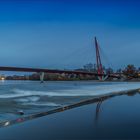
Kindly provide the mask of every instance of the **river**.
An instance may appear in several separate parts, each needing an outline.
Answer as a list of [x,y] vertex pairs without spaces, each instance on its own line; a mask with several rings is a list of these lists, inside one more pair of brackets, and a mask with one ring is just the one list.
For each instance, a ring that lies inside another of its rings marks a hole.
[[35,82],[31,81],[1,81],[0,84],[0,117],[1,121],[14,119],[19,117],[21,111],[24,112],[24,116],[28,115],[42,111],[48,111],[56,108],[61,107],[75,103],[83,100],[90,99],[96,96],[105,94],[110,93],[122,91],[131,90],[140,88],[140,83],[138,82],[105,82],[83,81],[71,81],[55,82],[49,81],[41,84],[40,82],[36,81]]

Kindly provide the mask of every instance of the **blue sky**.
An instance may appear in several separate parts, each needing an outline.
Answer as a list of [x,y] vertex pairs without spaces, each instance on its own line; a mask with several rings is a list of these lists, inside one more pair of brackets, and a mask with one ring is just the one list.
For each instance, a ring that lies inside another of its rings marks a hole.
[[19,1],[13,0],[0,1],[0,65],[5,66],[35,67],[50,68],[76,68],[80,67],[85,64],[91,62],[95,63],[94,36],[97,36],[101,48],[104,54],[103,61],[104,65],[109,66],[110,64],[116,69],[120,67],[124,68],[127,64],[132,63],[139,67],[139,63],[140,55],[139,57],[140,47],[140,2],[133,0],[134,1],[128,0],[105,0],[107,1],[99,0],[45,0],[23,0]]

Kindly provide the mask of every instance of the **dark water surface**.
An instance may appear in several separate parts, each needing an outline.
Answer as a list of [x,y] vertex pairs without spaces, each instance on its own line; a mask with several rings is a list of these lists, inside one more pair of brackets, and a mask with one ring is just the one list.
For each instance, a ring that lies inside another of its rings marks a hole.
[[125,95],[113,96],[115,97],[105,99],[100,101],[96,103],[93,103],[68,110],[49,115],[28,121],[23,122],[25,123],[20,123],[6,127],[2,127],[0,130],[0,135],[1,139],[8,139],[12,140],[16,139],[20,140],[31,139],[37,140],[40,139],[44,140],[49,139],[140,139],[140,96],[139,91],[135,92],[127,93]]

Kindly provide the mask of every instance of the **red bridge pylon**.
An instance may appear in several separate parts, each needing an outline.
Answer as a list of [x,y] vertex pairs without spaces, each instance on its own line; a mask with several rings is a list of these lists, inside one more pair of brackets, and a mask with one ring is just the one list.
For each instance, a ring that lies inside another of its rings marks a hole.
[[101,82],[102,81],[106,80],[108,76],[105,76],[105,75],[102,64],[100,54],[98,42],[95,36],[95,42],[96,56],[96,62],[97,68],[98,78]]

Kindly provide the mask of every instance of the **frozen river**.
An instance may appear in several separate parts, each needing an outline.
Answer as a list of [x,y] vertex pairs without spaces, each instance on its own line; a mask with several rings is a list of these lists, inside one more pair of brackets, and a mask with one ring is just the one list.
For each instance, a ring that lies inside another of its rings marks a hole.
[[138,82],[102,82],[84,81],[78,82],[80,81],[66,82],[48,82],[41,84],[38,82],[24,81],[6,81],[0,83],[0,116],[1,120],[11,119],[15,118],[19,116],[18,112],[21,110],[27,115],[37,112],[50,110],[59,107],[72,104],[80,101],[92,98],[96,96],[110,93],[136,89],[140,89],[140,83]]

